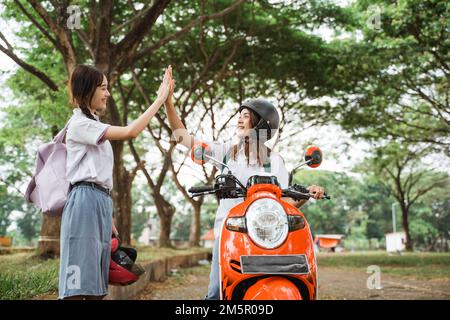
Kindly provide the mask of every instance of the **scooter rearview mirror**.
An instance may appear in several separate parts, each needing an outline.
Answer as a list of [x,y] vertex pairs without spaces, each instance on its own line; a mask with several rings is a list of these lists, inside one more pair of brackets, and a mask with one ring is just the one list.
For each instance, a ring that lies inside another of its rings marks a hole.
[[231,168],[230,170],[229,166],[213,157],[212,154],[210,147],[205,143],[201,142],[203,143],[195,143],[191,150],[191,159],[196,163],[202,165],[204,165],[207,160],[210,160],[228,169],[229,173],[231,173]]
[[209,146],[205,143],[195,143],[191,150],[191,159],[196,163],[202,165],[206,162],[206,154],[209,150]]
[[317,167],[321,164],[322,160],[322,151],[316,146],[309,146],[305,152],[305,157],[304,159],[305,161],[301,163],[294,168],[293,168],[289,174],[289,185],[292,185],[293,179],[294,176],[298,168],[303,167],[301,166],[307,165],[312,168],[316,168]]
[[305,161],[309,167],[314,168],[318,167],[322,163],[323,155],[321,149],[316,146],[311,146],[309,147],[308,147],[305,153]]

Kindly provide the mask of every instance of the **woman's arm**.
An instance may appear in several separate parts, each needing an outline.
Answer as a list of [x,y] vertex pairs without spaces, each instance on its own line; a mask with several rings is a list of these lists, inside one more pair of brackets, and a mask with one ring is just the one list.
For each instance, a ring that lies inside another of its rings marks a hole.
[[[323,187],[313,185],[309,187],[308,188],[309,193],[314,199],[319,199],[323,197],[325,191]],[[299,208],[305,204],[308,200],[299,200],[297,201],[289,197],[282,197],[281,199],[286,202],[298,208]]]
[[289,197],[282,197],[281,200],[282,200],[298,208],[299,208],[305,204],[308,200],[298,200],[298,201],[293,199]]
[[137,119],[130,124],[126,126],[109,126],[105,134],[104,138],[110,140],[126,140],[130,139],[135,138],[143,131],[151,119],[162,105],[167,98],[170,88],[170,82],[169,73],[167,68],[165,73],[164,78],[160,86],[157,94],[157,98],[153,104]]
[[167,99],[165,103],[165,108],[170,127],[171,127],[173,136],[176,139],[177,143],[180,143],[188,148],[191,148],[194,142],[194,137],[189,134],[181,120],[177,114],[172,100],[175,85],[175,81],[172,78],[172,69],[169,65],[170,88],[169,93]]

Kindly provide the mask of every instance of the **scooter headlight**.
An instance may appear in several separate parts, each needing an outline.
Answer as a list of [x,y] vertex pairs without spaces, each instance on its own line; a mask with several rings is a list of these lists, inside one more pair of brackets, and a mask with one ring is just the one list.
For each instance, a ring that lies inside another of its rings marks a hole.
[[253,202],[248,209],[246,215],[248,233],[251,239],[258,245],[269,249],[276,248],[284,242],[288,234],[289,228],[287,215],[280,203],[270,198],[264,198]]

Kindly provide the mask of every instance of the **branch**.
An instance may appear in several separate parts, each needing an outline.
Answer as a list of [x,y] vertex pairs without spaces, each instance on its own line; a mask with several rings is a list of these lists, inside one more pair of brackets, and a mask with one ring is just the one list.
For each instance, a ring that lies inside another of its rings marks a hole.
[[138,12],[136,12],[136,11],[131,3],[129,3],[129,7],[133,10],[133,14],[132,18],[124,22],[120,25],[116,27],[112,30],[112,33],[115,34],[126,26],[133,22],[134,22],[142,17],[142,15],[146,14],[152,7],[143,8],[143,9]]
[[[204,92],[197,96],[195,100],[191,103],[191,107],[186,110],[189,99],[203,79],[206,76],[212,65],[214,65],[219,56],[220,49],[218,49],[213,52],[212,57],[207,56],[207,62],[202,70],[200,75],[188,90],[188,94],[184,101],[182,105],[182,110],[186,115],[190,113],[193,109],[195,105],[199,100],[203,98]],[[226,57],[224,62],[219,72],[215,73],[214,77],[210,80],[214,80],[214,82],[220,82],[225,76],[225,72],[227,67],[235,55],[237,50],[238,45],[245,39],[242,38],[237,38],[232,42],[233,46],[230,54]]]
[[[160,16],[171,0],[157,0],[154,4],[150,9],[142,9],[145,10],[149,10],[146,13],[133,27],[122,40],[113,47],[112,54],[113,65],[121,65],[124,60],[128,60],[130,57],[130,53],[134,53],[137,48],[146,34],[149,32],[159,16]],[[119,67],[118,67],[117,70],[125,70]],[[123,58],[127,57],[127,59]]]
[[142,170],[145,168],[145,160],[142,160],[134,167],[130,175],[130,181],[132,182],[134,179],[137,173],[137,171]]
[[176,144],[175,142],[171,142],[171,144],[169,150],[166,151],[164,160],[163,165],[159,174],[156,186],[157,186],[158,190],[160,189],[162,185],[167,172],[169,168],[169,166],[172,161],[171,162],[172,151],[174,148]]
[[47,31],[38,21],[34,18],[18,0],[13,1],[16,3],[16,4],[20,9],[28,18],[41,32],[47,39],[49,39],[52,44],[56,47],[58,47],[59,44],[58,43]]
[[[130,150],[137,164],[141,163],[142,162],[137,152],[131,139],[127,141],[130,148]],[[155,185],[151,177],[145,167],[144,165],[141,169],[147,179],[147,182],[149,186],[152,190],[154,193]]]
[[68,73],[70,74],[75,67],[77,62],[75,51],[69,33],[66,29],[64,24],[67,20],[65,14],[67,7],[68,2],[58,2],[60,5],[60,7],[55,7],[55,12],[63,14],[63,19],[61,19],[56,22],[51,18],[49,14],[42,6],[39,1],[33,0],[28,0],[31,5],[34,9],[41,17],[56,37],[57,37],[58,45],[55,47],[62,53]]
[[439,185],[447,180],[446,178],[442,180],[439,180],[435,182],[429,186],[425,188],[418,190],[416,196],[415,195],[409,203],[408,202],[408,207],[414,203],[419,197],[424,195],[431,190],[435,188],[441,186]]
[[150,54],[161,47],[173,40],[176,39],[185,34],[189,31],[195,26],[201,23],[203,23],[209,20],[216,19],[222,17],[235,10],[238,6],[244,2],[244,0],[236,0],[232,5],[221,11],[213,14],[201,16],[191,22],[183,28],[177,32],[167,37],[162,39],[148,48],[144,48],[134,55],[129,64],[125,68],[132,65],[145,56]]
[[11,187],[12,188],[18,193],[22,196],[24,196],[24,193],[18,188],[16,186],[1,178],[0,177],[0,182],[4,183],[7,187]]
[[93,50],[92,45],[89,39],[87,34],[82,30],[77,28],[76,30],[79,37],[82,41],[86,47],[92,59],[95,60],[95,54]]
[[172,173],[172,178],[176,185],[179,190],[183,194],[184,198],[192,204],[193,204],[200,201],[199,200],[197,201],[190,197],[188,193],[184,187],[181,184],[178,178],[178,173],[175,169],[174,166],[173,161],[170,161],[170,169]]
[[12,47],[0,31],[0,39],[5,42],[6,47],[0,44],[0,50],[4,53],[25,70],[38,78],[47,85],[50,89],[54,91],[58,91],[58,87],[54,81],[49,78],[46,74],[39,70],[35,67],[27,63],[18,57],[13,51]]
[[[203,78],[214,64],[218,57],[218,50],[214,50],[216,51],[212,54],[212,58],[208,59],[208,63],[204,65],[204,66],[197,79],[193,82],[189,88],[185,93],[187,93],[187,97],[185,98],[181,108],[182,112],[186,115],[190,113],[190,111],[186,111],[186,108],[190,98],[196,89],[197,89]],[[199,99],[198,97],[192,104],[192,106],[194,106]],[[190,109],[192,110],[193,107]],[[181,95],[180,98],[181,100]]]
[[417,42],[422,45],[424,49],[432,54],[441,65],[447,72],[450,71],[450,66],[433,50],[428,49],[428,46],[426,40],[424,44],[424,42],[420,36],[421,35],[420,28],[415,25],[414,24],[414,28],[411,33],[412,33]]

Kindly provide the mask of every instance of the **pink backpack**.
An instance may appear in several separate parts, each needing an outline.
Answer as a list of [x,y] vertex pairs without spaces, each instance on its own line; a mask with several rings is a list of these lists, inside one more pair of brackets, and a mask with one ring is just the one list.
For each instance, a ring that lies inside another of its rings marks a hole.
[[36,171],[30,182],[24,195],[27,201],[33,203],[39,207],[43,213],[52,216],[57,216],[61,215],[66,202],[70,184],[66,177],[66,163],[67,153],[66,146],[63,142],[70,120],[65,127],[57,134],[51,142],[42,145],[38,148],[36,166]]

